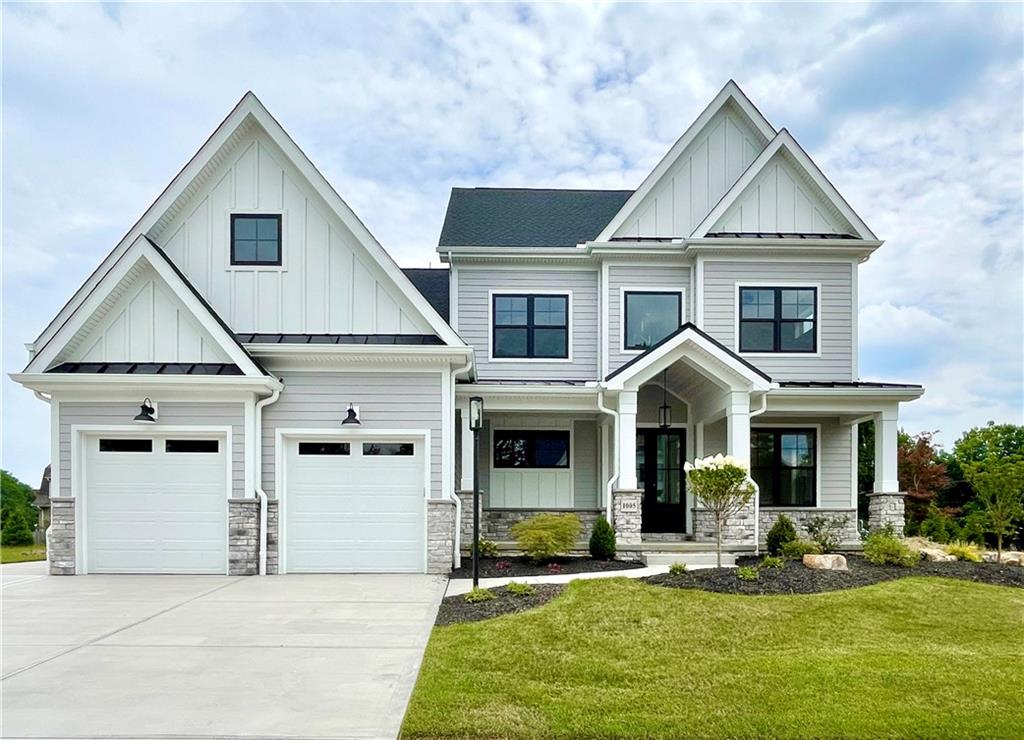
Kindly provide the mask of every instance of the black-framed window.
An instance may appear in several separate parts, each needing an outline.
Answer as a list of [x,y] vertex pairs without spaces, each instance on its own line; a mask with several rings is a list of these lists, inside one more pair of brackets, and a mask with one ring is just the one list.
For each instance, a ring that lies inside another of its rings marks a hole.
[[569,355],[568,348],[568,295],[501,294],[493,296],[492,355],[496,358],[526,358],[567,359]]
[[742,287],[739,292],[740,307],[739,350],[743,352],[813,353],[817,350],[817,287]]
[[810,507],[816,504],[816,455],[817,435],[815,429],[780,428],[776,429],[751,429],[751,476],[760,488],[760,505],[765,506],[775,506]]
[[570,432],[563,430],[495,430],[494,435],[494,450],[493,459],[495,468],[568,468],[570,464]]
[[300,442],[298,446],[298,454],[304,456],[346,456],[350,454],[350,443],[346,442]]
[[165,452],[170,453],[197,453],[210,454],[219,452],[219,441],[216,439],[167,439],[165,442]]
[[106,452],[150,453],[153,449],[153,439],[127,438],[115,438],[109,439],[101,438],[99,441],[99,452]]
[[410,456],[414,455],[414,443],[389,443],[373,442],[371,443],[363,443],[362,448],[362,455],[367,456]]
[[282,217],[278,214],[231,214],[231,265],[281,265]]
[[680,292],[660,291],[625,291],[624,296],[624,350],[647,350],[678,329],[682,322],[682,301]]

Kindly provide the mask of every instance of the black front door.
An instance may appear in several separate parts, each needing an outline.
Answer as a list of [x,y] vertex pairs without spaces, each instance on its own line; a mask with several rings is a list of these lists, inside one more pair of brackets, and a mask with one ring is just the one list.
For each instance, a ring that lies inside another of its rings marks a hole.
[[682,533],[686,531],[685,494],[685,474],[683,467],[685,456],[685,430],[639,429],[637,435],[637,473],[638,483],[644,492],[642,516],[642,531],[651,532]]

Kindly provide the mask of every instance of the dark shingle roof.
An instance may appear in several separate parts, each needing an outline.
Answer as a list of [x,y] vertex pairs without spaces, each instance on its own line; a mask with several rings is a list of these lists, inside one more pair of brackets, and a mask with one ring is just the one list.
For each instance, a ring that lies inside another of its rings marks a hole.
[[402,268],[403,272],[431,305],[445,321],[449,322],[449,277],[450,273],[448,269],[414,268]]
[[571,247],[596,237],[622,207],[633,191],[623,190],[576,190],[489,188],[453,188],[451,194],[438,246],[523,247]]

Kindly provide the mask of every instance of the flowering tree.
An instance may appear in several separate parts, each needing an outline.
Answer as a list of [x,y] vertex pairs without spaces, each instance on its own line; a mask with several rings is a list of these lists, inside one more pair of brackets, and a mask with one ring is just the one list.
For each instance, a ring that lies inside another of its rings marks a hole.
[[749,477],[749,469],[746,464],[732,457],[719,454],[714,456],[695,460],[692,464],[687,462],[684,466],[690,488],[699,504],[711,511],[715,519],[717,566],[721,567],[722,530],[729,518],[737,513],[749,504],[756,488]]

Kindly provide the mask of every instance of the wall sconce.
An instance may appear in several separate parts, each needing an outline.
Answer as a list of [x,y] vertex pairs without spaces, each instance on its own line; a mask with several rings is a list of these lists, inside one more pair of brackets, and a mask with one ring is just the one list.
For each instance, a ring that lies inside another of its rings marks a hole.
[[359,419],[359,409],[350,403],[348,406],[346,417],[341,423],[343,425],[360,425],[361,423]]
[[156,410],[149,397],[145,398],[140,407],[140,413],[135,416],[133,420],[136,422],[145,423],[155,423],[156,419]]

